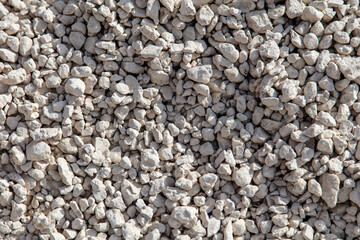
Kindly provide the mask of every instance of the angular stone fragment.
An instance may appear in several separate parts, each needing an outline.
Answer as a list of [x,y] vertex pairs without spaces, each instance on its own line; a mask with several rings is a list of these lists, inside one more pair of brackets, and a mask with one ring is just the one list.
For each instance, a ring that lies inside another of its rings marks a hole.
[[207,228],[207,237],[211,237],[215,235],[220,229],[221,225],[221,221],[215,218],[216,217],[211,217],[209,220]]
[[140,195],[141,185],[137,183],[124,179],[121,183],[121,192],[123,195],[124,202],[125,202],[128,207],[133,201],[139,199]]
[[96,178],[94,178],[91,182],[92,192],[96,201],[99,202],[103,201],[107,196],[106,189],[106,188],[103,182],[100,180]]
[[283,145],[280,149],[279,151],[280,157],[287,160],[288,161],[295,159],[296,155],[295,151],[294,151],[290,145]]
[[320,197],[322,194],[322,189],[320,184],[314,179],[310,179],[308,182],[308,191],[316,196]]
[[14,222],[18,221],[22,218],[25,213],[27,209],[26,205],[24,204],[19,204],[14,201],[12,201],[11,211],[10,220]]
[[161,86],[169,84],[169,75],[165,72],[162,70],[156,70],[150,69],[149,68],[148,73],[150,77],[151,81],[152,82],[156,84]]
[[2,48],[0,48],[0,58],[4,61],[14,63],[18,60],[18,54],[8,49]]
[[78,78],[84,77],[88,77],[92,72],[91,68],[88,66],[78,66],[80,67],[76,67],[72,68],[71,73],[72,76],[75,77],[80,77]]
[[287,79],[289,80],[285,80],[282,85],[282,95],[280,96],[280,100],[283,102],[287,102],[291,100],[295,99],[298,94],[298,86],[299,82],[295,80],[293,80]]
[[171,218],[172,217],[178,221],[183,224],[189,223],[197,219],[196,215],[197,213],[197,209],[193,207],[185,206],[177,206],[179,207],[175,207],[171,214]]
[[320,139],[317,144],[317,150],[322,152],[324,154],[333,154],[333,141],[330,139]]
[[129,13],[133,10],[135,6],[135,2],[131,0],[121,0],[119,1],[119,5],[125,12]]
[[193,87],[196,92],[201,95],[208,96],[210,93],[210,89],[207,85],[203,84],[199,84],[201,83],[197,84],[193,84],[195,85]]
[[56,72],[50,74],[45,76],[45,78],[46,82],[45,82],[47,87],[50,88],[58,88],[60,85],[62,81],[62,80],[58,73]]
[[203,26],[208,26],[211,22],[212,18],[214,17],[214,13],[208,5],[203,5],[198,11],[196,15],[196,19],[199,24]]
[[78,97],[84,94],[86,86],[85,85],[84,80],[83,82],[80,78],[76,78],[75,77],[68,79],[68,80],[65,85],[65,90],[66,92],[71,94],[77,97]]
[[7,77],[5,77],[2,79],[2,83],[4,83],[8,85],[16,85],[21,83],[25,81],[26,79],[26,70],[22,68],[19,69],[13,70],[11,70],[7,75]]
[[89,34],[95,34],[101,31],[101,25],[99,21],[98,22],[94,16],[91,16],[89,19],[89,20],[87,24],[87,29]]
[[340,99],[340,103],[344,103],[349,106],[353,104],[358,98],[359,86],[358,84],[350,84],[342,93]]
[[174,202],[180,201],[181,199],[185,198],[188,194],[188,192],[175,187],[167,187],[167,188],[162,191],[162,192],[166,198]]
[[141,163],[140,165],[142,170],[147,171],[153,171],[158,167],[159,161],[160,163],[158,152],[153,149],[146,149],[141,152]]
[[351,81],[356,79],[359,78],[360,74],[360,70],[359,72],[360,66],[360,58],[358,57],[343,57],[337,61],[337,65],[338,65],[341,72],[345,77],[347,79]]
[[245,78],[239,71],[238,68],[234,67],[224,70],[224,73],[226,77],[227,77],[229,81],[234,83],[238,83],[242,82]]
[[317,118],[321,124],[322,123],[324,126],[331,127],[335,127],[336,125],[336,121],[334,117],[329,113],[328,112],[320,111],[318,115],[317,114]]
[[246,18],[248,26],[256,32],[259,33],[266,33],[267,30],[271,30],[273,29],[272,24],[265,10],[258,10],[256,11],[252,11],[246,14]]
[[264,58],[268,58],[276,60],[279,58],[280,54],[280,50],[277,43],[273,40],[267,40],[269,41],[265,41],[259,48],[259,52],[260,56]]
[[233,177],[235,182],[238,186],[243,187],[251,183],[252,179],[254,173],[249,166],[245,166],[240,168],[235,172],[235,173]]
[[146,15],[153,20],[155,24],[159,24],[159,14],[160,4],[158,0],[149,0],[148,2],[147,0]]
[[58,170],[62,180],[66,185],[72,185],[72,182],[74,177],[74,173],[73,173],[69,163],[63,158],[58,158],[56,161],[58,165]]
[[261,144],[265,143],[268,138],[270,137],[268,133],[263,129],[260,127],[256,128],[255,127],[255,131],[252,137],[251,136],[251,141],[257,144]]
[[181,2],[180,13],[186,16],[192,16],[196,14],[196,10],[193,4],[192,0],[182,0]]
[[303,236],[305,240],[313,240],[314,236],[314,231],[312,227],[306,224],[306,225],[303,230],[302,233]]
[[309,21],[310,23],[314,23],[321,20],[323,18],[324,14],[319,10],[312,6],[306,6],[303,11],[301,17],[304,21]]
[[324,33],[324,34],[328,35],[326,34],[332,34],[336,32],[341,31],[345,28],[346,24],[345,22],[341,21],[333,21],[331,22],[330,22],[328,26],[325,28]]
[[11,159],[14,163],[14,164],[19,166],[24,164],[26,163],[26,159],[25,155],[22,150],[19,146],[13,146],[9,151],[11,155],[10,154]]
[[286,0],[286,12],[287,16],[291,19],[301,16],[302,13],[304,8],[304,4],[299,0]]
[[222,55],[231,62],[233,63],[237,61],[239,57],[239,52],[235,47],[233,44],[227,43],[220,43],[218,47]]
[[54,233],[50,233],[50,240],[66,240],[65,236],[63,234],[56,232],[52,232]]
[[200,147],[199,151],[202,156],[209,156],[213,154],[214,154],[214,150],[212,144],[209,142],[205,142],[207,143],[202,144]]
[[230,8],[231,7],[234,7],[240,10],[242,11],[240,12],[246,13],[252,11],[256,8],[256,5],[254,1],[252,0],[234,0],[228,4]]
[[339,178],[334,174],[324,173],[320,178],[320,184],[322,189],[322,193],[321,198],[325,201],[328,206],[328,207],[333,208],[336,206],[339,190],[340,182]]
[[315,123],[308,127],[303,133],[305,136],[312,138],[317,136],[321,134],[324,130],[324,125],[321,124],[317,122],[315,122]]
[[154,58],[159,56],[161,52],[162,48],[163,47],[153,45],[149,45],[147,46],[141,50],[140,55],[145,58]]
[[349,196],[350,200],[360,207],[360,184],[359,181],[356,185],[356,188],[352,191],[350,192]]
[[208,173],[199,178],[201,179],[198,180],[200,181],[200,185],[202,188],[202,189],[206,191],[212,189],[215,185],[216,181],[218,180],[218,176],[212,173]]
[[260,122],[260,126],[266,131],[271,134],[275,134],[283,125],[281,122],[275,121],[268,119],[262,119]]
[[122,226],[122,238],[125,240],[137,240],[141,238],[142,237],[140,225],[136,224],[135,220],[132,219],[128,221]]
[[174,4],[175,4],[174,0],[159,0],[161,4],[171,12],[173,12],[174,8]]
[[117,228],[121,227],[125,224],[125,220],[123,215],[119,209],[110,209],[106,211],[106,216],[108,220],[112,227],[113,228]]
[[73,31],[72,31],[69,36],[69,39],[71,43],[74,47],[75,49],[79,49],[84,45],[86,38],[81,32]]
[[139,65],[134,62],[122,62],[121,65],[122,69],[126,71],[127,72],[134,74],[139,74],[144,73],[144,67],[143,67]]
[[209,82],[211,77],[213,73],[211,65],[204,65],[200,66],[197,66],[187,70],[187,73],[186,71],[188,78],[196,82],[202,83],[206,83],[205,84]]
[[26,158],[31,161],[40,161],[42,160],[49,161],[50,156],[51,152],[50,146],[46,143],[42,141],[38,142],[34,141],[27,145],[26,150]]

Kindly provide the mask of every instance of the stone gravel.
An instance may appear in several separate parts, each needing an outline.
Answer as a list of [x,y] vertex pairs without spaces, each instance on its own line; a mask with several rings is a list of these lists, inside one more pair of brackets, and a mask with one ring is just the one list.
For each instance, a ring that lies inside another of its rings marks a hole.
[[360,99],[360,13],[358,0],[61,0],[0,0],[0,240],[199,240],[292,239],[299,240],[360,239],[360,234]]

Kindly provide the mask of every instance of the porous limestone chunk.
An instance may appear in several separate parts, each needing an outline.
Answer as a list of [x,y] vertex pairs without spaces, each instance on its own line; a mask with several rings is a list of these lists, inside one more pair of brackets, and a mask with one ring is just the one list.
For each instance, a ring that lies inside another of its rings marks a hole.
[[214,16],[214,12],[212,10],[208,5],[205,5],[201,7],[200,10],[197,11],[196,15],[196,19],[199,24],[203,26],[207,26],[210,25],[211,21],[212,20]]
[[2,80],[3,83],[9,85],[15,85],[23,83],[26,79],[26,70],[22,68],[19,69],[13,70],[11,70],[7,75],[7,77],[4,77]]
[[63,158],[57,158],[56,161],[58,165],[58,170],[63,182],[67,185],[72,185],[73,180],[74,176],[74,174],[71,168],[69,163]]
[[80,78],[76,78],[74,77],[69,79],[65,85],[65,90],[66,92],[75,96],[78,97],[84,94],[86,86],[85,85],[84,80],[83,82]]
[[117,228],[121,227],[125,224],[125,220],[123,215],[119,209],[110,209],[106,211],[106,216],[108,220],[112,227],[113,228]]
[[186,224],[192,222],[197,219],[196,215],[198,211],[197,210],[196,208],[188,206],[177,206],[179,207],[175,207],[171,214],[172,217],[178,221],[183,224]]
[[196,82],[207,84],[206,83],[210,82],[210,78],[211,78],[213,73],[211,65],[203,65],[201,66],[197,66],[190,69],[186,71],[188,78]]
[[269,40],[265,42],[259,47],[259,53],[262,58],[268,58],[277,60],[279,58],[280,54],[280,50],[277,43],[273,40]]
[[234,180],[237,185],[241,187],[245,186],[251,183],[253,176],[254,173],[252,169],[248,166],[246,166],[239,168],[234,174]]
[[249,27],[257,33],[266,33],[267,30],[272,30],[273,28],[272,24],[265,10],[258,10],[256,11],[252,11],[247,13],[246,16],[246,20]]
[[27,160],[34,161],[41,161],[43,160],[48,162],[51,154],[51,149],[49,145],[43,141],[32,141],[31,143],[27,145],[26,150],[26,156]]
[[142,151],[141,156],[141,161],[140,165],[142,170],[147,171],[153,171],[158,167],[160,160],[159,161],[159,156],[156,150],[152,149],[146,149]]
[[335,207],[337,203],[338,193],[339,193],[340,181],[337,175],[333,174],[325,173],[320,177],[320,183],[322,191],[322,193],[321,197],[326,203],[328,207],[333,208]]
[[18,54],[8,49],[2,48],[0,48],[0,58],[4,61],[14,63],[18,60]]
[[233,63],[237,61],[239,57],[239,52],[235,47],[235,46],[229,43],[220,43],[219,46],[219,50],[223,56],[231,62]]

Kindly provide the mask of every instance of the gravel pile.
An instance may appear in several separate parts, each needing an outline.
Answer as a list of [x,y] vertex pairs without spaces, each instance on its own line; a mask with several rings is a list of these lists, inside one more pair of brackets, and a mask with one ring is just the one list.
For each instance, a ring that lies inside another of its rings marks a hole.
[[0,239],[9,240],[171,240],[199,240],[292,239],[299,240],[360,239],[360,104],[359,98],[360,70],[360,20],[359,0],[109,0],[0,0]]

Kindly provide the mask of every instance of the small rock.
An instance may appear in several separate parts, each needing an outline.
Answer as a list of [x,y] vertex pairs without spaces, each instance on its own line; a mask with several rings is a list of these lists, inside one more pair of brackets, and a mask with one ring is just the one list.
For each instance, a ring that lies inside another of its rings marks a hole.
[[189,78],[194,81],[205,84],[209,82],[211,77],[213,73],[211,65],[203,65],[201,66],[194,67],[186,71],[188,78]]
[[221,224],[221,221],[213,217],[212,216],[209,220],[207,228],[207,237],[211,237],[213,236],[218,232],[219,232]]
[[246,18],[248,26],[256,32],[259,33],[266,33],[267,30],[271,30],[273,29],[272,24],[265,10],[259,10],[257,11],[253,11],[249,12],[246,14]]
[[231,62],[233,63],[237,61],[239,57],[239,52],[235,47],[235,46],[229,43],[220,43],[218,47],[219,47],[219,50],[223,56]]
[[4,61],[14,63],[18,60],[18,54],[13,52],[13,51],[7,49],[1,48],[0,49],[0,58]]
[[51,154],[51,151],[50,146],[46,143],[42,141],[38,142],[34,141],[27,145],[26,150],[26,158],[31,161],[39,161],[43,160],[48,162]]
[[296,0],[286,0],[286,12],[287,16],[291,19],[301,16],[302,13],[304,9],[304,3],[303,5],[302,1]]
[[152,82],[160,86],[166,85],[169,84],[169,75],[165,72],[162,70],[156,70],[150,69],[149,68],[148,73],[150,77],[151,81]]
[[314,179],[310,179],[308,182],[308,191],[318,197],[321,197],[322,193],[322,189],[320,184]]
[[253,176],[254,173],[249,166],[245,166],[240,168],[235,172],[234,176],[234,180],[237,185],[241,187],[245,186],[251,183]]
[[186,224],[192,222],[197,219],[196,215],[197,213],[197,209],[193,207],[185,206],[177,206],[179,207],[175,207],[171,214],[171,218],[172,217],[178,221],[183,224]]
[[340,181],[338,177],[334,174],[324,173],[320,178],[320,184],[322,189],[322,193],[321,197],[326,203],[328,207],[333,208],[336,206],[339,191]]
[[140,55],[145,58],[155,58],[159,56],[161,52],[162,48],[162,47],[157,46],[153,45],[149,45],[147,46],[141,50]]
[[280,54],[280,50],[277,43],[273,40],[269,40],[265,42],[259,47],[259,53],[262,58],[268,58],[277,60],[279,58]]
[[303,11],[301,17],[304,21],[309,21],[310,23],[314,23],[321,20],[323,18],[324,14],[319,10],[314,7],[310,6],[306,6]]
[[83,82],[80,78],[76,78],[74,77],[69,79],[65,85],[65,90],[66,92],[71,94],[77,97],[78,97],[84,94],[86,86],[85,85],[84,80]]
[[67,185],[72,185],[73,177],[74,179],[74,174],[71,169],[70,164],[63,158],[58,158],[56,161],[58,165],[58,170],[63,182]]
[[153,149],[146,149],[141,152],[141,163],[140,165],[142,170],[147,171],[154,171],[158,166],[160,162],[158,152]]
[[199,24],[203,26],[207,26],[210,25],[211,21],[214,16],[214,13],[208,5],[203,5],[198,11],[196,15],[196,19]]
[[7,75],[7,77],[2,80],[2,82],[8,85],[14,85],[19,84],[25,81],[26,79],[26,70],[22,68],[15,70],[11,70]]
[[108,220],[112,227],[113,228],[117,228],[121,227],[125,224],[125,220],[123,215],[119,209],[110,209],[106,211],[106,216]]

